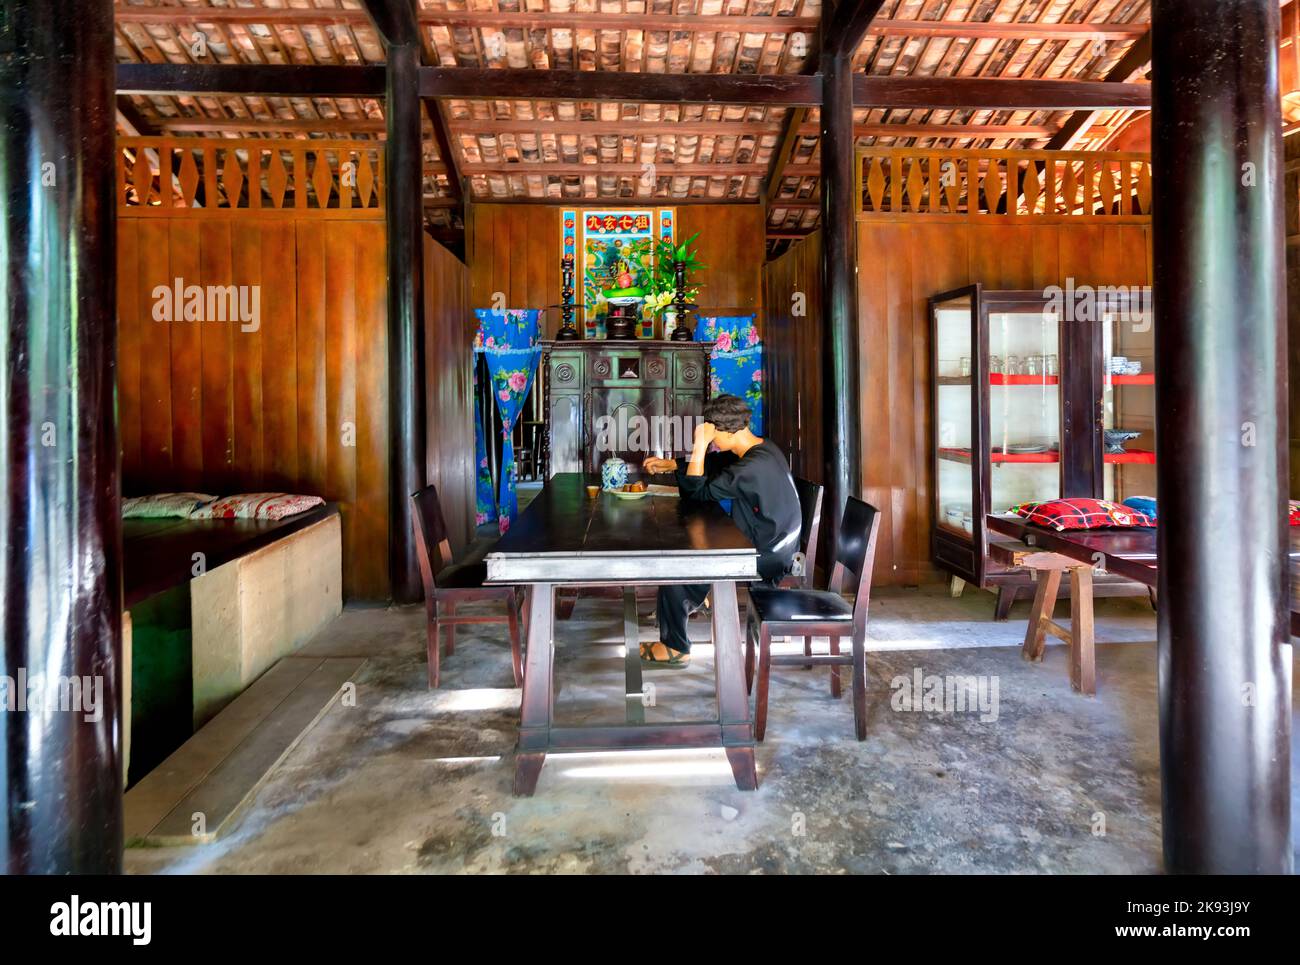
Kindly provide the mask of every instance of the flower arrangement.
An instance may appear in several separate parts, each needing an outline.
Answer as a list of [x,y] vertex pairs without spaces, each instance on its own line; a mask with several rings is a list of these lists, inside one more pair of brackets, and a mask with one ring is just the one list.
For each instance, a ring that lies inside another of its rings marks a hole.
[[698,261],[698,250],[690,247],[700,233],[696,232],[676,247],[670,239],[660,239],[655,246],[654,268],[650,287],[651,293],[646,299],[645,306],[657,315],[670,309],[676,295],[676,262],[683,262],[688,282],[685,295],[688,302],[694,302],[698,298],[700,286],[693,276],[708,267]]

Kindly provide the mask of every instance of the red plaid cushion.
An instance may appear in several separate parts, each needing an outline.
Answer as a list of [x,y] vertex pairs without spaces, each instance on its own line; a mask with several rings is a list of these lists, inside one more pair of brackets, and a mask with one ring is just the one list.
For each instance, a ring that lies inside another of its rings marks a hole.
[[1055,500],[1037,505],[1025,515],[1028,522],[1060,531],[1094,529],[1116,527],[1156,527],[1156,521],[1121,504],[1088,498],[1075,498]]
[[197,509],[189,518],[204,519],[233,518],[279,520],[311,509],[324,503],[322,497],[280,493],[251,493],[224,497]]

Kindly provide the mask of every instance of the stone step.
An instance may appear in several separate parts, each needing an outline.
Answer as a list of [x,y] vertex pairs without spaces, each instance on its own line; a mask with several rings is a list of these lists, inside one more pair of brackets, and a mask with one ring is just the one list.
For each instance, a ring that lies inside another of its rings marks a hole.
[[354,677],[366,661],[363,657],[284,657],[125,795],[125,835],[127,846],[195,844],[215,840],[228,830],[275,765],[284,758],[340,695],[343,685]]

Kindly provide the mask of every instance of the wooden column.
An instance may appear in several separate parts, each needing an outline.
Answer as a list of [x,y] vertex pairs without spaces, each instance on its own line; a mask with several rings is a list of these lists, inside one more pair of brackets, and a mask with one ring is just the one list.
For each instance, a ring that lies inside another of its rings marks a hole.
[[425,398],[423,332],[421,313],[423,253],[422,245],[423,195],[421,104],[418,92],[419,40],[387,46],[386,153],[386,206],[387,228],[390,436],[390,561],[393,599],[401,604],[418,601],[422,595],[411,526],[409,495],[425,485]]
[[1279,13],[1277,0],[1155,0],[1153,18],[1154,222],[1160,583],[1158,674],[1165,863],[1172,873],[1287,873],[1294,863],[1290,827],[1290,656],[1287,598],[1287,383],[1284,319],[1281,132],[1277,64]]
[[824,389],[825,477],[833,545],[848,496],[861,496],[861,478],[858,341],[855,152],[853,125],[853,89],[850,52],[842,54],[822,46],[823,100],[821,111],[821,222],[823,226],[822,278],[824,298],[823,343]]
[[[0,172],[4,200],[0,237],[6,272],[0,302],[5,319],[0,378],[5,409],[0,457],[6,489],[0,504],[0,612],[5,634],[0,669],[14,701],[37,696],[43,707],[0,711],[0,785],[5,791],[0,817],[0,868],[9,873],[116,873],[121,871],[121,545],[118,472],[119,450],[114,404],[115,348],[113,13],[111,0],[9,0],[0,9]],[[65,680],[82,699],[77,705],[48,700],[52,686]]]

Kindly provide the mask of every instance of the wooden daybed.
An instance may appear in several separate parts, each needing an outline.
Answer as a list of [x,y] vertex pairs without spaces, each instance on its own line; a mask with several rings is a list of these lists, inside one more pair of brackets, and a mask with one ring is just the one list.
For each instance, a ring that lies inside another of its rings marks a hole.
[[338,504],[329,503],[281,520],[239,519],[123,519],[123,589],[131,629],[123,659],[130,699],[125,708],[124,733],[130,741],[132,708],[141,715],[134,737],[142,756],[131,773],[137,779],[283,657],[292,653],[342,611],[341,525]]

